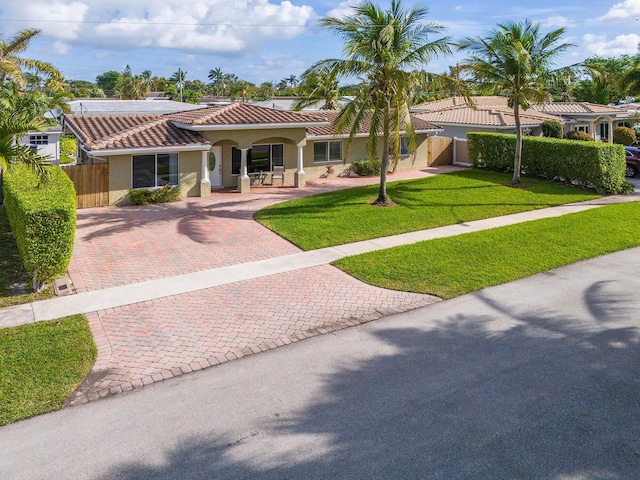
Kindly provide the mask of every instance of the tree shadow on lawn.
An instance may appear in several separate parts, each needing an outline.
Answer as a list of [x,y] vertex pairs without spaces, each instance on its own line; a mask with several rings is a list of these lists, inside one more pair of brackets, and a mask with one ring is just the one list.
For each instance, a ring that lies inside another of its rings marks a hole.
[[580,293],[583,309],[570,315],[507,301],[485,291],[467,297],[469,314],[448,317],[443,307],[441,321],[418,323],[407,329],[373,324],[369,332],[388,347],[385,352],[371,358],[340,366],[324,378],[320,394],[303,410],[273,415],[252,425],[253,430],[191,438],[165,454],[166,462],[160,466],[124,463],[100,478],[201,478],[258,479],[307,478],[486,478],[501,479],[524,478],[636,478],[640,469],[640,381],[639,328],[637,324],[637,305],[630,307],[625,297],[633,288],[614,283],[596,282]]

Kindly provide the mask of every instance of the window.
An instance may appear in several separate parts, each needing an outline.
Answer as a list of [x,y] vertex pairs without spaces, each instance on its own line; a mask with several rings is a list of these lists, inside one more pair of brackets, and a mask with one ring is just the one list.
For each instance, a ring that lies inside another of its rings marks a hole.
[[588,134],[589,132],[589,126],[585,125],[580,125],[575,127],[575,131],[581,131]]
[[342,161],[342,141],[329,141],[327,142],[314,142],[314,163],[330,162],[337,161]]
[[[408,143],[406,138],[403,135],[400,139],[400,146],[399,155],[401,156],[405,156],[409,155]],[[391,145],[389,148],[389,155],[393,155],[393,148]]]
[[161,154],[141,155],[133,156],[133,169],[132,188],[143,188],[156,187],[166,185],[178,185],[179,176],[178,173],[178,153],[172,153],[170,154]]
[[[262,171],[272,171],[274,166],[284,166],[284,144],[266,144],[264,145],[254,145],[247,152],[247,169],[248,173],[252,173]],[[239,175],[241,166],[241,150],[232,146],[232,175]]]
[[49,139],[48,135],[30,135],[29,137],[29,141],[30,145],[48,145],[49,143]]

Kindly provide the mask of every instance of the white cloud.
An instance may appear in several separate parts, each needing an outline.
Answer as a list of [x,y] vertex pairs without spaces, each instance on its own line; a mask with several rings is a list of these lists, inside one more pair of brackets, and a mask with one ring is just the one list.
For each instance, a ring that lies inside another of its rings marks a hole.
[[[292,38],[303,33],[307,24],[315,14],[312,6],[292,4],[289,0],[248,0],[231,2],[227,0],[195,0],[186,3],[182,0],[112,0],[108,2],[96,0],[67,1],[63,0],[0,0],[0,10],[5,18],[28,19],[29,25],[16,23],[15,29],[30,27],[42,28],[44,37],[84,46],[93,46],[110,49],[117,48],[158,47],[214,53],[248,52],[266,40]],[[78,22],[55,23],[50,20],[69,20]],[[36,20],[49,20],[40,23]]]
[[551,16],[547,18],[542,22],[542,26],[549,28],[557,28],[568,27],[573,23],[567,17],[561,16]]
[[52,48],[51,51],[56,54],[63,55],[68,53],[70,49],[70,47],[68,44],[61,41],[56,41],[52,44]]
[[638,45],[640,42],[640,35],[636,34],[629,34],[616,36],[613,40],[607,40],[606,35],[599,35],[587,34],[582,37],[583,46],[587,54],[609,57],[613,57],[626,54],[633,55],[638,52]]
[[333,9],[328,12],[327,16],[339,18],[354,14],[353,13],[352,7],[359,3],[359,0],[343,0],[337,7]]
[[72,2],[64,1],[44,1],[38,0],[22,1],[0,0],[0,8],[3,17],[18,20],[9,24],[17,31],[28,28],[36,28],[42,30],[43,36],[58,40],[72,40],[77,38],[82,29],[81,22],[85,17],[90,8],[86,2],[76,1]]
[[607,13],[597,20],[608,21],[633,20],[640,16],[640,0],[624,0],[623,2],[614,4]]

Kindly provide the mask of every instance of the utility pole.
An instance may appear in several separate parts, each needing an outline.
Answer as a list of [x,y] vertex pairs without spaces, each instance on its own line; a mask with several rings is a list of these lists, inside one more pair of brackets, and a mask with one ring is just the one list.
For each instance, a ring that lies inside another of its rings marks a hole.
[[178,76],[179,90],[179,94],[180,102],[184,101],[183,100],[183,85],[182,72],[180,68],[178,70]]

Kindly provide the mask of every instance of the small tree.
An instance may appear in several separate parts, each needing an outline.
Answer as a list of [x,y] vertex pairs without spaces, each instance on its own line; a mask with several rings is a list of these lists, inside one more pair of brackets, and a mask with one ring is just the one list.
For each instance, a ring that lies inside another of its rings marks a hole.
[[555,138],[559,138],[559,139],[563,138],[563,130],[562,125],[559,121],[553,120],[545,120],[542,124],[542,131],[544,137]]
[[614,143],[629,146],[635,143],[636,139],[636,134],[634,130],[628,127],[620,126],[615,128],[613,132],[613,139]]

